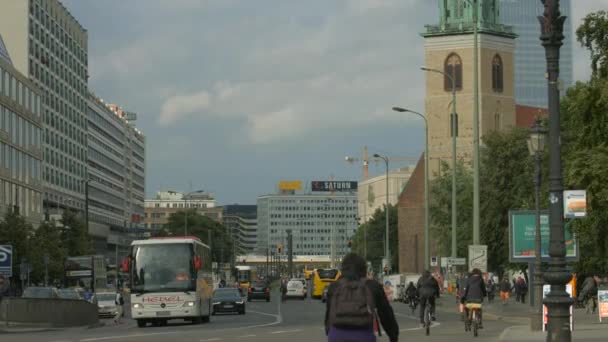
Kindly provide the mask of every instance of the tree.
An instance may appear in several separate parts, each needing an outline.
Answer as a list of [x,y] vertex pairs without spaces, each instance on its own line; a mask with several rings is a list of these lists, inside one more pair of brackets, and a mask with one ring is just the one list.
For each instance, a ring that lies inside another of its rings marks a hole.
[[[202,242],[207,244],[211,247],[212,261],[225,263],[232,261],[234,253],[233,239],[228,233],[225,227],[221,223],[217,222],[206,216],[202,215],[194,210],[188,210],[187,214],[188,228],[188,235],[195,236],[199,238]],[[159,234],[162,236],[183,236],[186,216],[186,211],[179,211],[170,215],[168,222]]]
[[44,222],[37,229],[31,240],[31,248],[30,259],[33,265],[33,272],[30,278],[35,282],[42,282],[44,279],[44,273],[45,269],[44,262],[44,256],[48,254],[49,260],[49,264],[48,268],[49,276],[49,282],[51,283],[55,280],[60,280],[63,278],[64,266],[66,255],[66,251],[61,238],[62,233],[59,229],[49,222]]
[[[362,256],[367,255],[367,260],[372,262],[373,267],[380,268],[384,254],[386,223],[386,212],[384,207],[376,210],[370,220],[366,223],[359,226],[353,239],[351,250],[356,253]],[[398,236],[397,207],[389,204],[389,246],[391,257],[392,270],[399,270],[399,251]],[[364,249],[367,245],[367,252],[366,254]]]
[[608,12],[604,11],[598,11],[587,15],[583,20],[583,22],[576,31],[577,40],[591,52],[591,66],[594,76],[602,78],[608,77]]
[[9,210],[5,215],[3,220],[0,224],[0,244],[5,244],[12,245],[13,249],[13,273],[14,277],[19,277],[19,268],[22,258],[30,259],[31,245],[30,245],[33,232],[33,228],[30,224],[26,222],[25,218],[15,211]]
[[[431,239],[438,242],[440,254],[446,256],[451,255],[452,217],[452,171],[447,163],[443,162],[441,167],[442,171],[440,176],[432,180],[430,186],[430,204],[429,208],[431,223]],[[457,195],[457,256],[462,257],[468,255],[468,247],[472,242],[472,229],[473,179],[471,171],[462,162],[458,162],[456,169]]]
[[63,227],[61,237],[67,252],[68,256],[75,256],[88,255],[93,253],[93,249],[92,242],[88,233],[87,228],[83,220],[81,220],[73,210],[64,210],[61,221]]

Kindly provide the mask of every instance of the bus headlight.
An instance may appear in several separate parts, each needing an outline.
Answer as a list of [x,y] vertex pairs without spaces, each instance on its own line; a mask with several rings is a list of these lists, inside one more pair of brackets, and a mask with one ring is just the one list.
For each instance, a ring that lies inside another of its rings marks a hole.
[[143,304],[137,303],[135,303],[132,305],[133,309],[143,309]]
[[184,301],[183,307],[193,307],[195,306],[195,302],[193,301],[186,301],[185,303]]

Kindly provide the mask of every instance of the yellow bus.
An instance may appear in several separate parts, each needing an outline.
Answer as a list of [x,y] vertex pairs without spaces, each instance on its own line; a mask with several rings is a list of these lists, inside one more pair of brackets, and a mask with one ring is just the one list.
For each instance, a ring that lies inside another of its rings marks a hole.
[[236,269],[235,276],[240,288],[244,289],[244,293],[247,293],[250,287],[251,287],[252,281],[254,278],[253,270],[252,270],[251,266],[244,266],[240,265],[235,267]]
[[314,271],[313,286],[313,298],[321,298],[323,294],[325,287],[336,281],[340,278],[341,274],[339,270],[335,269],[318,269]]
[[306,280],[310,280],[315,270],[313,265],[306,265],[304,269],[304,273],[305,277]]

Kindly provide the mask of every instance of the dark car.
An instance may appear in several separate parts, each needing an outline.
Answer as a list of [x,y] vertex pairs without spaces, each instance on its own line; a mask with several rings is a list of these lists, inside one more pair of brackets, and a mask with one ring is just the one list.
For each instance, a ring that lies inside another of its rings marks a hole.
[[213,304],[212,315],[219,313],[231,312],[232,313],[245,314],[245,302],[238,289],[234,288],[221,288],[214,291],[213,298]]
[[254,284],[249,288],[248,298],[248,302],[254,299],[262,299],[267,301],[268,303],[270,300],[270,289],[268,285],[264,282],[258,282]]

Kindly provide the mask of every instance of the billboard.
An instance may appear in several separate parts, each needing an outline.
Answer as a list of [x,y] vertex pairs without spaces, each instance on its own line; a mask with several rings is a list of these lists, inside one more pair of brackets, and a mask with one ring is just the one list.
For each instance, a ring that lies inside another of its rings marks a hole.
[[[509,236],[510,262],[533,262],[535,258],[536,220],[536,216],[534,211],[509,211]],[[545,212],[541,212],[540,220],[541,238],[541,258],[545,261],[549,261],[549,239],[550,235],[548,214]],[[569,261],[577,261],[579,256],[578,244],[571,232],[565,226],[566,259]]]
[[302,181],[280,181],[279,184],[279,190],[284,191],[289,191],[302,190],[303,188]]
[[358,183],[355,181],[313,181],[311,184],[311,190],[319,192],[347,192],[356,191],[358,187]]
[[13,258],[12,260],[13,250],[12,245],[0,245],[0,274],[2,274],[6,277],[12,277],[12,272],[13,264],[12,266]]
[[567,190],[563,192],[564,200],[564,218],[582,218],[586,216],[586,208],[587,204],[586,197],[586,190]]

